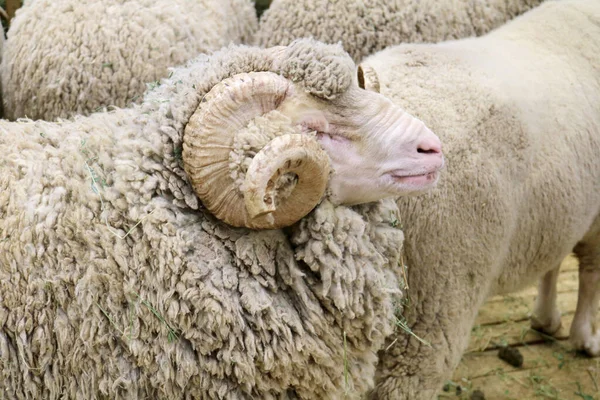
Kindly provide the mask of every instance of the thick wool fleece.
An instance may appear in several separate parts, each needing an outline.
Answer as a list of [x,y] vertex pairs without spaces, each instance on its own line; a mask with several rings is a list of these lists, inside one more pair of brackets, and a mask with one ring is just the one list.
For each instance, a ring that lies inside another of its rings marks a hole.
[[[1,66],[2,56],[4,52],[4,48],[5,38],[3,32],[0,32],[0,43],[0,64]],[[2,96],[2,83],[0,78],[0,118],[4,118],[4,114]]]
[[[181,143],[185,124],[205,93],[219,81],[236,73],[270,69],[265,49],[232,47],[209,56],[202,55],[184,68],[174,69],[171,77],[146,96],[142,105],[55,123],[39,121],[0,122],[0,307],[0,394],[8,398],[89,398],[316,399],[357,398],[374,384],[376,353],[393,330],[395,306],[401,298],[402,281],[398,264],[403,238],[402,231],[396,227],[398,210],[394,200],[354,207],[334,207],[327,199],[301,221],[286,230],[255,231],[233,228],[219,221],[201,207],[186,178],[181,163]],[[330,64],[328,54],[340,48],[335,46],[312,54],[316,63]],[[309,40],[295,45],[311,45]]]
[[[335,47],[312,39],[305,39],[291,42],[284,52],[283,59],[279,66],[278,71],[293,82],[301,82],[310,94],[327,99],[332,99],[347,89],[354,78],[356,66],[342,47],[338,43]],[[319,59],[315,60],[315,54],[322,55]]]
[[267,47],[278,45],[286,45],[298,38],[312,37],[326,43],[342,43],[345,50],[357,61],[389,46],[404,43],[436,42],[484,34],[541,3],[543,0],[494,0],[472,1],[420,0],[347,0],[341,1],[319,0],[274,0],[267,11],[262,15],[254,43]]
[[132,0],[36,0],[27,2],[17,13],[11,24],[5,48],[4,62],[0,67],[0,71],[5,94],[4,100],[7,119],[24,117],[49,120],[69,117],[75,114],[87,114],[104,107],[123,107],[142,98],[147,86],[167,76],[167,68],[182,64],[202,53],[212,51],[232,43],[247,43],[258,26],[253,2],[249,0]]
[[410,306],[404,309],[408,323],[416,334],[432,343],[430,349],[415,340],[402,337],[381,355],[377,386],[372,399],[432,399],[457,365],[467,345],[470,331],[479,308],[488,295],[507,293],[524,287],[560,265],[565,256],[575,249],[580,261],[582,280],[593,270],[597,277],[600,262],[600,102],[600,3],[596,1],[565,1],[549,1],[484,37],[432,45],[404,45],[390,48],[364,60],[378,74],[382,93],[425,122],[442,139],[447,166],[436,189],[421,198],[403,198],[398,201],[402,221],[405,227]]

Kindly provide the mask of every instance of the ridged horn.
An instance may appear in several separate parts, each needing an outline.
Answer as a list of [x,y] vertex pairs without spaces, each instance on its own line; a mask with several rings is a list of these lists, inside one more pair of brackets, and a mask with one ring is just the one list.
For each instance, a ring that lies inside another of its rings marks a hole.
[[[280,75],[270,72],[253,72],[236,75],[219,83],[206,94],[198,108],[189,120],[184,132],[182,157],[185,170],[196,193],[206,208],[218,218],[233,226],[255,229],[276,229],[291,225],[309,213],[324,195],[329,175],[329,158],[315,138],[302,134],[287,134],[276,137],[253,157],[242,186],[236,185],[230,170],[230,157],[236,134],[255,118],[276,109],[286,97],[291,83]],[[284,185],[285,191],[278,191]]]
[[360,88],[378,93],[380,93],[380,84],[378,76],[375,70],[370,66],[366,64],[360,64],[357,68],[357,72],[358,84]]

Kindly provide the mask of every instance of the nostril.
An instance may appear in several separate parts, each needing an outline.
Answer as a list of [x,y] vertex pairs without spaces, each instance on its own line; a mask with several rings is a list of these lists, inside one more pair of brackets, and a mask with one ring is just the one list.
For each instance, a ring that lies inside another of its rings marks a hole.
[[438,138],[438,140],[433,139],[429,139],[421,142],[417,147],[417,152],[423,154],[440,154],[442,150],[441,149],[441,143]]

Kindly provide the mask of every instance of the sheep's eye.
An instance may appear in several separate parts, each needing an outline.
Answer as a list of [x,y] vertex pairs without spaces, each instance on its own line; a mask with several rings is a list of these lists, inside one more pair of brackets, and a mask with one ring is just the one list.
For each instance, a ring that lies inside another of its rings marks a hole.
[[337,134],[333,134],[321,132],[317,132],[317,138],[322,141],[326,141],[334,143],[343,144],[347,144],[351,142],[351,139]]
[[343,143],[348,143],[351,141],[350,139],[340,135],[330,135],[332,140],[336,142]]

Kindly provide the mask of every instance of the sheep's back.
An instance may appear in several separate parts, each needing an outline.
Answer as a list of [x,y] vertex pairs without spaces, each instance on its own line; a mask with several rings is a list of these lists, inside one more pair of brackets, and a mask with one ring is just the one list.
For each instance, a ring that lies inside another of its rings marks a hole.
[[75,114],[88,114],[104,107],[123,107],[133,102],[139,102],[148,85],[154,86],[169,73],[167,68],[182,64],[201,53],[218,49],[232,42],[237,43],[248,40],[256,28],[257,21],[252,2],[248,0],[161,1],[147,0],[126,1],[114,0],[107,1],[37,0],[28,3],[18,11],[9,29],[1,72],[5,95],[6,116],[11,119],[25,117],[50,120],[69,117]]
[[345,49],[357,62],[369,55],[393,45],[404,43],[432,43],[484,34],[496,27],[538,5],[542,0],[488,0],[482,1],[396,0],[335,1],[323,0],[275,0],[261,18],[255,40],[257,44],[267,47],[278,45],[287,45],[297,38],[311,37],[327,43],[341,42]]

